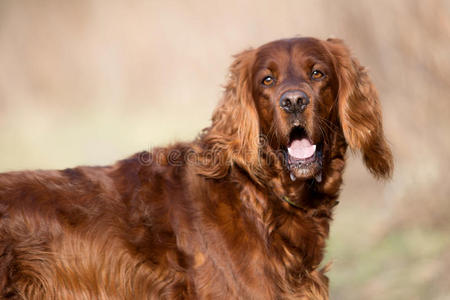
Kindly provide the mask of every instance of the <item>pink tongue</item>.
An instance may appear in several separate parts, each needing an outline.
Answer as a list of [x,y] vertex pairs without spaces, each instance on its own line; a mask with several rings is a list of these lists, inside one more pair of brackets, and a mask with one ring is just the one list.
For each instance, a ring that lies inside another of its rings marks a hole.
[[294,140],[288,148],[288,151],[289,155],[295,158],[300,159],[305,159],[310,157],[315,153],[316,145],[311,145],[310,141],[305,138],[300,139],[302,140],[296,139]]

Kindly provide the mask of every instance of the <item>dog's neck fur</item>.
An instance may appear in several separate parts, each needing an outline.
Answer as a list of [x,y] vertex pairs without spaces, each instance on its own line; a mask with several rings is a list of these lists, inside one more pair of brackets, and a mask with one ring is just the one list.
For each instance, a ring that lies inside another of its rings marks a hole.
[[[268,170],[277,170],[265,184],[262,188],[255,184],[248,184],[252,179],[245,175],[245,170],[240,170],[237,181],[242,183],[241,199],[248,208],[257,216],[259,232],[268,245],[266,252],[277,261],[272,266],[273,276],[278,277],[284,286],[279,286],[280,290],[290,290],[297,286],[302,286],[300,294],[304,292],[303,288],[314,286],[319,289],[324,287],[323,283],[328,279],[319,271],[318,267],[322,261],[326,241],[329,231],[329,224],[332,218],[333,209],[338,203],[338,198],[341,184],[347,146],[344,140],[334,142],[339,146],[335,151],[323,159],[329,160],[324,165],[322,182],[318,182],[313,179],[292,181],[287,171],[280,168],[276,168],[272,165]],[[288,197],[289,201],[284,201],[282,197]]]
[[267,276],[272,278],[269,284],[276,283],[276,294],[282,293],[288,299],[294,295],[298,296],[304,294],[306,290],[313,287],[323,290],[324,295],[328,293],[325,285],[326,277],[318,268],[323,258],[325,241],[328,236],[332,210],[337,203],[336,196],[328,196],[314,190],[314,186],[308,186],[308,182],[297,182],[296,186],[290,186],[293,190],[288,192],[285,186],[285,193],[297,193],[296,201],[300,207],[295,207],[279,199],[274,190],[261,189],[254,185],[247,184],[250,179],[241,172],[233,175],[241,184],[240,198],[242,201],[242,205],[246,207],[245,214],[252,214],[247,218],[253,221],[258,233],[258,240],[263,244],[258,248],[262,253],[257,255],[266,255],[270,257],[271,264],[264,267]]

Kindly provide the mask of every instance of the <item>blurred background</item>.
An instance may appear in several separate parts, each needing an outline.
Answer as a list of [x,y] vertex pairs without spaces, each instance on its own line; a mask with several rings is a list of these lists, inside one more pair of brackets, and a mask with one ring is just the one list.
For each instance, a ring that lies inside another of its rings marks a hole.
[[232,53],[276,39],[295,36],[336,37],[344,39],[363,65],[367,66],[379,92],[384,112],[385,132],[393,148],[396,166],[393,181],[377,183],[364,168],[358,155],[350,155],[342,194],[332,227],[326,260],[335,262],[329,274],[331,281],[331,299],[450,299],[450,0],[313,1],[192,1],[143,1],[87,0],[67,1],[50,0],[32,1],[0,0],[0,171],[42,168],[64,168],[69,166],[110,164],[135,152],[175,141],[192,139],[203,127],[208,126],[211,113],[221,95]]

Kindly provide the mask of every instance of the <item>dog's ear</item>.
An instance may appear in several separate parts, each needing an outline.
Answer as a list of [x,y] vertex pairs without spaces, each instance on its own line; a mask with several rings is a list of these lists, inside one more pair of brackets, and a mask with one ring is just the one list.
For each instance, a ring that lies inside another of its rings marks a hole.
[[213,116],[213,126],[218,130],[233,139],[234,147],[238,147],[236,151],[250,159],[253,154],[257,154],[259,133],[259,127],[258,116],[252,94],[251,79],[251,68],[253,64],[254,56],[254,50],[249,49],[234,56],[235,60],[230,67],[229,78],[225,88],[224,96]]
[[335,39],[328,39],[326,43],[328,48],[334,57],[335,68],[339,83],[338,97],[339,117],[345,139],[352,150],[360,150],[365,164],[374,176],[387,178],[391,176],[393,168],[393,160],[391,151],[387,143],[383,132],[381,108],[376,90],[369,77],[367,71],[351,54],[349,50],[341,40]]
[[[214,112],[212,119],[212,125],[206,132],[205,139],[211,141],[215,148],[219,148],[215,152],[219,151],[227,157],[226,161],[220,161],[226,165],[237,164],[241,167],[247,170],[251,177],[258,176],[259,122],[258,116],[252,94],[252,82],[251,69],[253,64],[255,52],[252,48],[234,56],[234,61],[230,67],[229,78],[225,87],[224,96]],[[215,170],[222,174],[221,170]]]

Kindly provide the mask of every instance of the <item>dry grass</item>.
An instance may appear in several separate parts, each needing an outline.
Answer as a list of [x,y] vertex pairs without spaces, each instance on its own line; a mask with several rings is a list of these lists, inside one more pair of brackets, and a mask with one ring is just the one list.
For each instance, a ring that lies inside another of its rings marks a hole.
[[190,139],[209,122],[210,114],[219,97],[232,53],[275,39],[300,35],[324,38],[331,36],[344,38],[370,72],[379,90],[384,110],[386,131],[397,159],[393,181],[386,183],[375,182],[357,159],[350,160],[343,193],[332,228],[328,257],[335,262],[331,275],[332,299],[450,299],[449,277],[450,257],[450,187],[448,176],[450,169],[450,3],[444,0],[318,1],[230,1],[214,3],[210,1],[55,1],[24,1],[2,0],[0,7],[0,171],[28,168],[62,168],[79,164],[106,164],[139,150],[181,139]]

